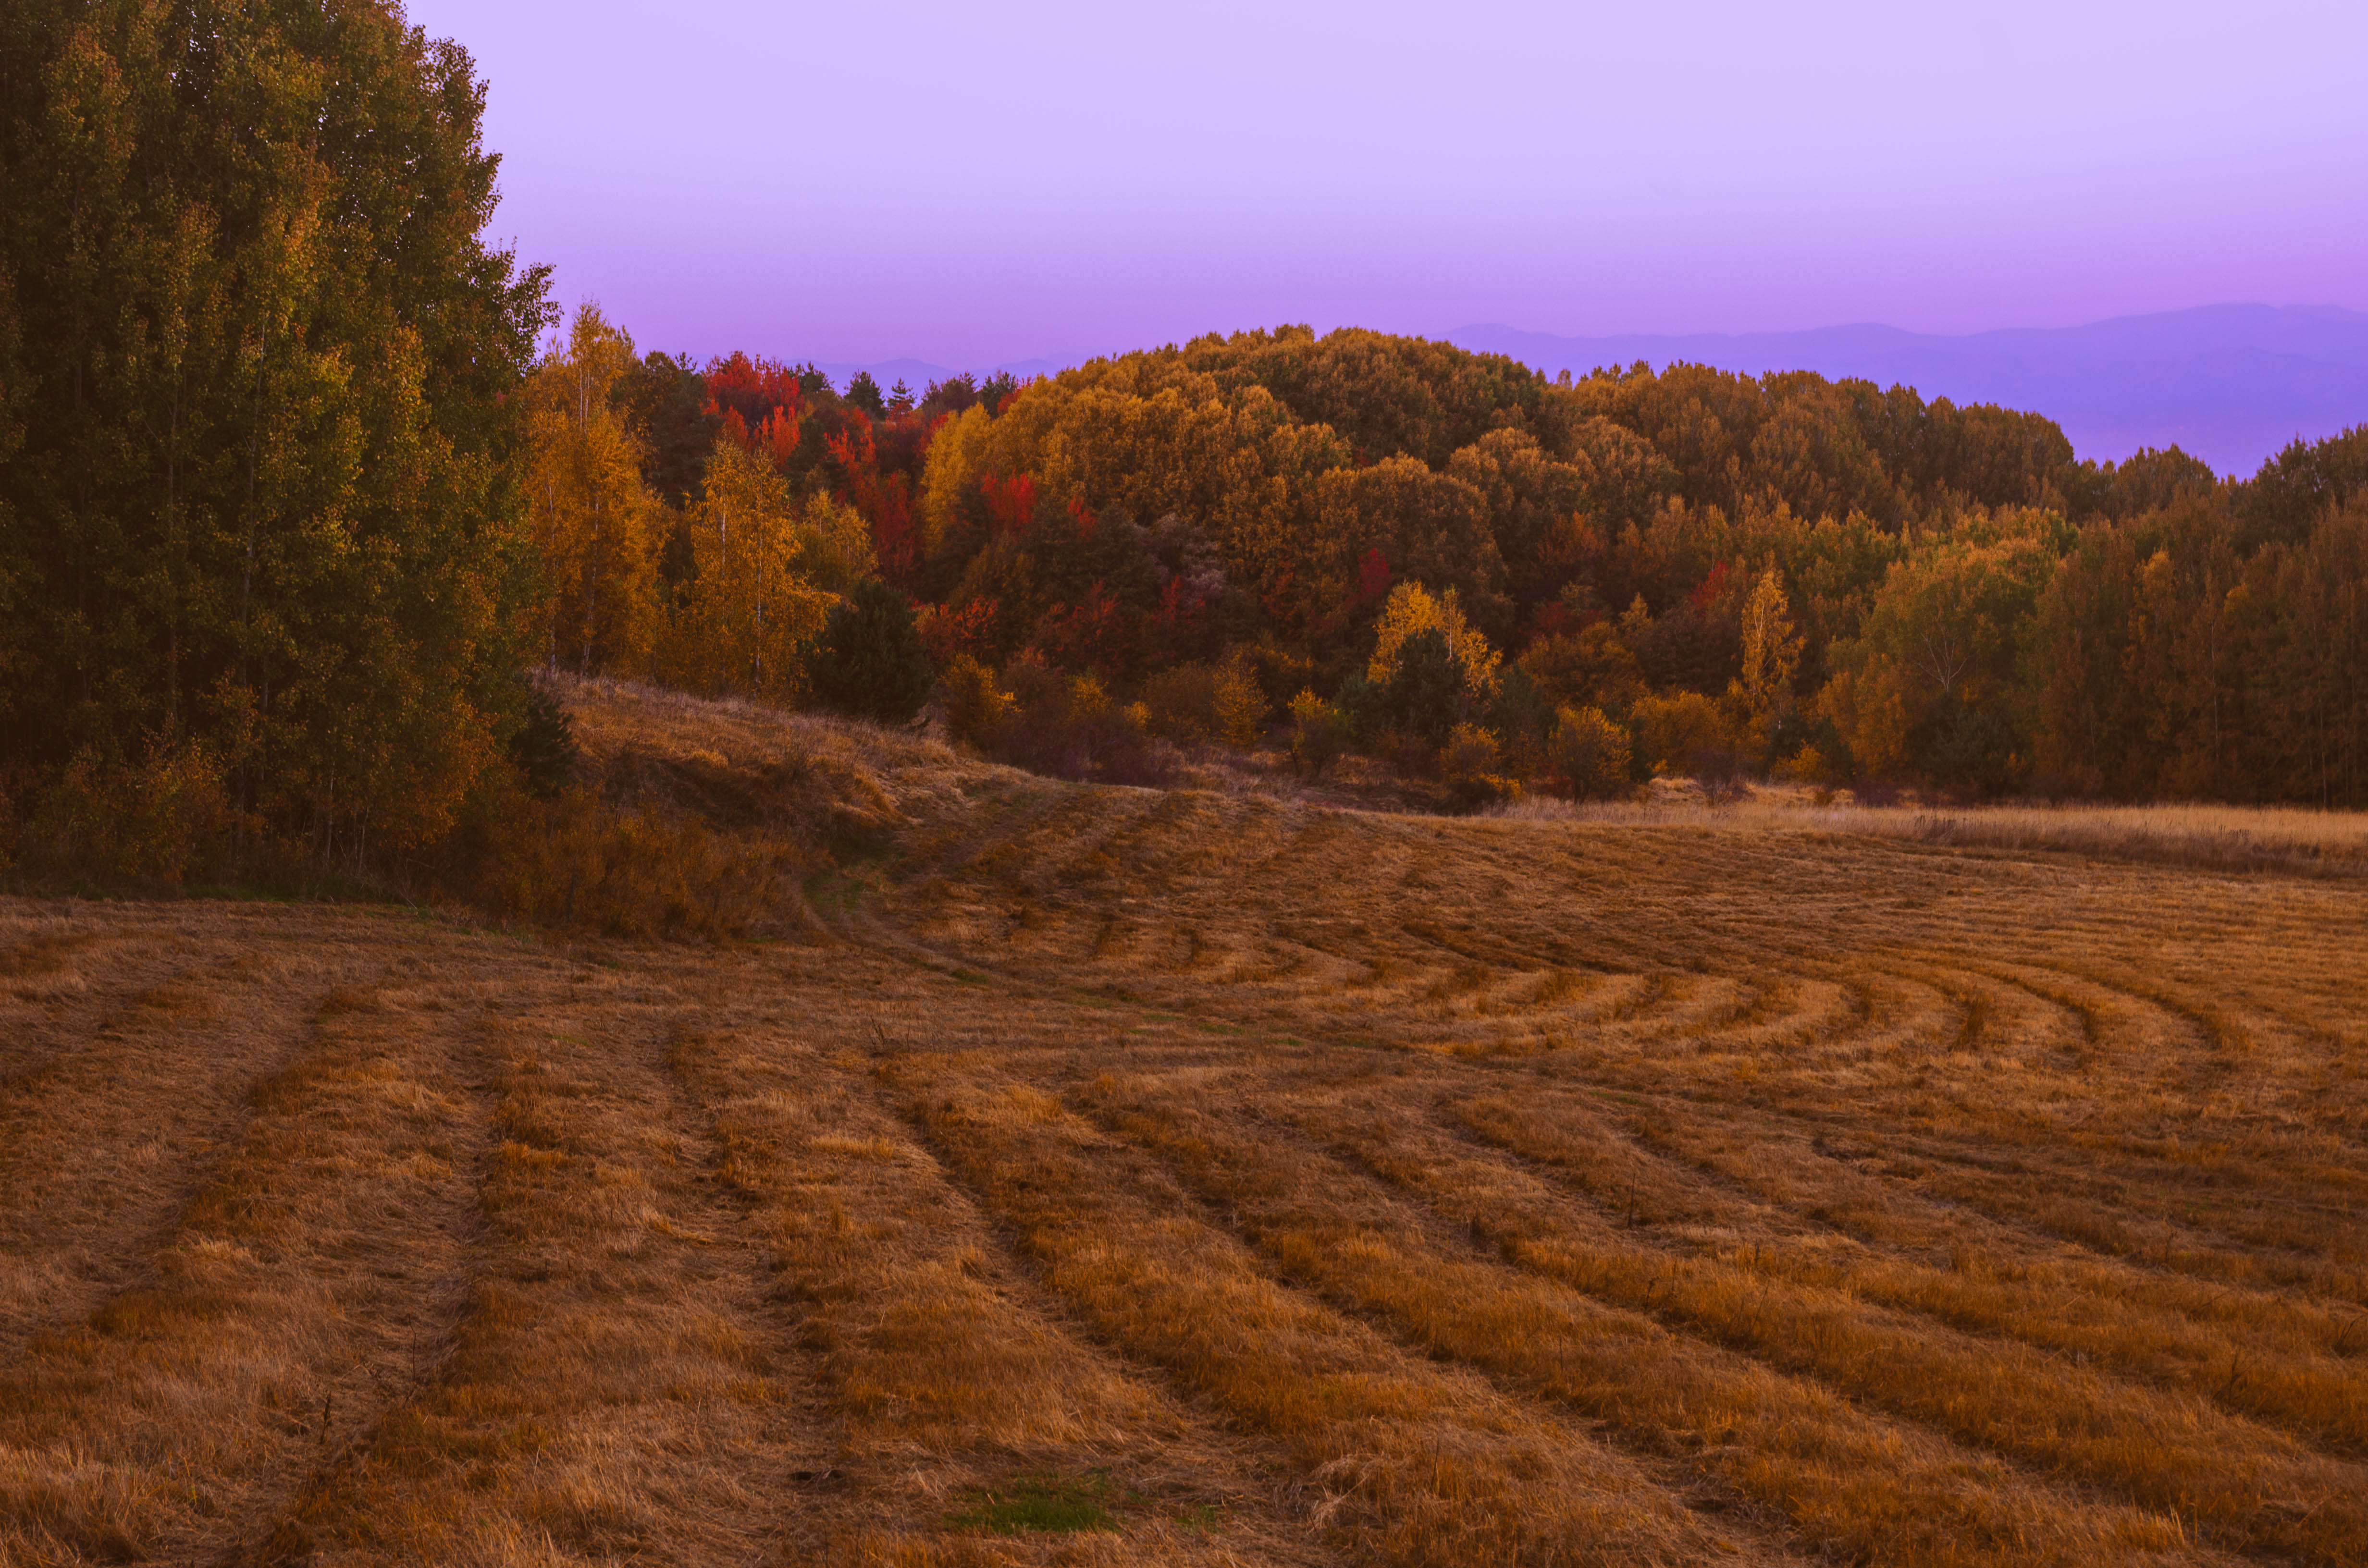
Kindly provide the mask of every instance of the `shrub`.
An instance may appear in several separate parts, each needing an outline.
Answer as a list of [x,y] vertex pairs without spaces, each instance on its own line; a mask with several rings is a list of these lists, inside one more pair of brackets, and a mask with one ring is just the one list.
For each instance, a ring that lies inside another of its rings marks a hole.
[[1312,689],[1304,689],[1289,705],[1292,729],[1291,751],[1295,767],[1310,777],[1319,777],[1345,747],[1348,737],[1348,720],[1339,709],[1317,697]]
[[1770,769],[1775,778],[1831,787],[1846,783],[1856,776],[1855,765],[1846,743],[1830,719],[1821,719],[1803,726],[1808,738],[1789,756]]
[[727,938],[778,926],[794,901],[794,881],[811,861],[787,836],[760,825],[720,832],[696,816],[669,812],[646,801],[631,812],[602,802],[586,790],[572,788],[549,800],[535,799],[495,775],[471,803],[451,845],[450,886],[499,918],[538,926],[594,931],[622,937]]
[[1247,658],[1236,655],[1217,672],[1215,683],[1215,712],[1219,732],[1227,744],[1245,751],[1257,744],[1265,733],[1269,710],[1268,699],[1258,680],[1254,667]]
[[1150,732],[1181,747],[1209,744],[1223,733],[1219,713],[1217,672],[1203,664],[1189,663],[1160,670],[1144,680],[1142,696]]
[[947,674],[949,719],[959,736],[997,759],[1048,776],[1120,783],[1156,784],[1167,777],[1167,763],[1148,731],[1150,713],[1146,704],[1117,705],[1097,676],[1064,676],[1034,654],[1022,654],[1008,662],[998,679],[974,662],[959,658]]
[[1635,761],[1653,771],[1716,778],[1731,778],[1736,770],[1736,737],[1725,713],[1713,699],[1697,691],[1679,691],[1665,696],[1648,696],[1639,699],[1630,711]]
[[78,870],[177,886],[189,875],[214,869],[226,855],[234,818],[222,772],[201,744],[191,742],[156,753],[142,763],[107,764],[89,750],[76,754],[43,792],[32,814],[30,835],[41,858]]
[[1548,748],[1547,767],[1555,792],[1576,799],[1611,799],[1626,791],[1631,783],[1632,752],[1629,733],[1597,708],[1564,708],[1558,711],[1556,726]]
[[1439,755],[1440,774],[1456,801],[1468,809],[1503,800],[1519,798],[1519,782],[1504,777],[1501,750],[1495,734],[1474,724],[1457,724]]
[[831,611],[818,648],[812,676],[815,697],[825,706],[845,713],[889,723],[907,722],[928,702],[933,682],[928,654],[904,595],[874,577],[862,582]]
[[948,726],[957,739],[985,750],[991,748],[994,738],[1009,720],[1016,706],[1016,697],[1002,688],[994,672],[969,654],[957,654],[947,668],[943,684]]

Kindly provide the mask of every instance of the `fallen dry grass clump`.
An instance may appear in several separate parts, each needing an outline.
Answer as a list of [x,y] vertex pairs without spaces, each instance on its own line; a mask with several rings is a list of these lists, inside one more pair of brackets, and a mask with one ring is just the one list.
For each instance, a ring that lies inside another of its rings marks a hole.
[[964,760],[944,744],[859,722],[818,718],[738,699],[706,700],[625,681],[542,677],[566,705],[578,749],[575,783],[552,800],[533,800],[514,788],[485,802],[419,891],[456,897],[504,922],[622,937],[804,937],[813,929],[801,890],[843,860],[877,853],[889,832],[1009,771]]
[[[1911,808],[1821,807],[1805,797],[1451,819],[1341,811],[1289,792],[1079,788],[985,767],[918,737],[595,684],[572,687],[586,799],[620,822],[703,833],[745,913],[617,927],[792,935],[795,942],[501,935],[393,908],[0,900],[0,1562],[1178,1564],[2359,1562],[2368,1498],[2368,911],[2350,881],[2179,850],[2221,832],[2351,856],[2355,824],[2309,816],[1985,814],[1979,843]],[[572,917],[671,896],[604,891]]]

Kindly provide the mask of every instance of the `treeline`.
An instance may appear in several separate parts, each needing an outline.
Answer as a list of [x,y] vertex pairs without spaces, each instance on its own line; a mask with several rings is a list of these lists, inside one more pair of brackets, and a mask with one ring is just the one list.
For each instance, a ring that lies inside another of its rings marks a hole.
[[[2082,463],[2047,419],[1800,373],[1755,378],[1684,366],[1550,381],[1508,358],[1358,330],[1251,332],[1099,360],[1051,379],[836,387],[810,367],[643,353],[593,308],[560,324],[541,272],[485,242],[498,160],[480,143],[484,90],[467,57],[372,0],[265,0],[223,10],[96,0],[18,0],[0,17],[0,857],[167,878],[270,863],[475,878],[544,831],[650,868],[672,862],[658,828],[622,828],[572,796],[566,725],[530,672],[566,669],[904,720],[935,698],[961,736],[998,755],[1069,777],[1157,778],[1178,746],[1285,746],[1310,770],[1355,751],[1477,800],[1525,789],[1611,792],[1658,769],[1946,789],[2364,804],[2368,429],[2285,452],[2239,484],[2174,451]],[[502,898],[525,909],[579,884],[583,866],[546,856]]]
[[[583,428],[620,454],[604,492],[554,511],[547,538],[597,540],[600,517],[620,517],[632,593],[574,588],[557,597],[551,658],[697,687],[809,701],[828,603],[873,576],[904,597],[956,723],[980,743],[1053,771],[1143,777],[1146,742],[1291,741],[1311,767],[1345,747],[1450,777],[1464,793],[1590,787],[1555,762],[1590,746],[1625,752],[1621,785],[1657,769],[2002,792],[2361,803],[2368,788],[2368,635],[2360,601],[2368,431],[2287,449],[2248,482],[2228,483],[2175,449],[2113,463],[2079,461],[2048,419],[1799,372],[1757,378],[1686,365],[1549,380],[1505,358],[1357,330],[1253,332],[1105,359],[1024,387],[958,378],[914,394],[736,355],[703,367],[630,347],[590,310],[536,374],[541,407],[573,385]],[[1383,653],[1397,621],[1417,622],[1411,665]],[[585,546],[551,548],[553,581],[573,583]]]

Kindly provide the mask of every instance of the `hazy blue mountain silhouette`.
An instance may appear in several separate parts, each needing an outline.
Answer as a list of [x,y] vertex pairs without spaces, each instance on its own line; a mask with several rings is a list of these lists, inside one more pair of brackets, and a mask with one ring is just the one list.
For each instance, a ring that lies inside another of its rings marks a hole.
[[2034,410],[2057,420],[2081,457],[2119,460],[2142,447],[2178,445],[2222,472],[2248,474],[2291,439],[2317,439],[2368,421],[2368,315],[2330,307],[2217,305],[2181,312],[2125,317],[2065,329],[2008,329],[1960,336],[1921,335],[1873,324],[1772,334],[1562,337],[1496,324],[1472,325],[1446,335],[1461,347],[1508,354],[1549,372],[1684,360],[1752,374],[1795,369],[1914,387],[1926,397]]

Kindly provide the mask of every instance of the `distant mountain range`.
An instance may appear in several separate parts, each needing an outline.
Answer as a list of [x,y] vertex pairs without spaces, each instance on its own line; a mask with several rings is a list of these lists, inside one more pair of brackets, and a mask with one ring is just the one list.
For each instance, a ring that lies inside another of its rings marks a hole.
[[1684,360],[1753,374],[1793,369],[1915,387],[1924,397],[1999,404],[2043,413],[2059,423],[2081,458],[2121,460],[2142,447],[2177,445],[2225,473],[2248,475],[2289,440],[2321,438],[2368,421],[2368,314],[2333,308],[2218,305],[2174,312],[2124,317],[2071,328],[1999,330],[1961,336],[1921,335],[1871,324],[1790,333],[1565,338],[1490,324],[1449,332],[1449,340],[1467,349],[1507,354],[1548,372]]

